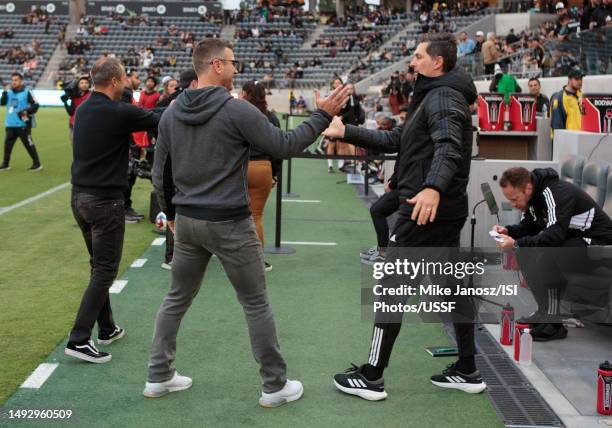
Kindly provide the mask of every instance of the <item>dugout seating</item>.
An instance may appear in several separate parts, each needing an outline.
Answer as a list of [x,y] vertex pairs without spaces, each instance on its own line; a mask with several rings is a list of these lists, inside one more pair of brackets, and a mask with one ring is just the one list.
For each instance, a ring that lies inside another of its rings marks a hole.
[[[612,246],[590,246],[587,250],[588,259],[592,266],[591,272],[573,272],[568,275],[568,283],[565,290],[564,301],[568,303],[564,311],[593,322],[608,324],[612,323]],[[571,156],[564,159],[561,164],[561,178],[578,185],[595,199],[600,205],[608,216],[612,217],[612,171],[609,164],[604,161],[590,161],[585,163],[584,158],[577,156]],[[580,182],[575,181],[579,176]]]

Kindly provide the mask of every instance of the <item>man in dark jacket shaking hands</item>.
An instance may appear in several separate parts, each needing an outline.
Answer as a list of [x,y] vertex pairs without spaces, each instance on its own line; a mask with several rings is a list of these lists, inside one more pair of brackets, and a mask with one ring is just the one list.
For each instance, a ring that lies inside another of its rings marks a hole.
[[[344,124],[336,117],[324,134],[328,137],[341,138],[348,143],[387,153],[399,152],[397,177],[400,202],[399,216],[391,236],[387,260],[392,260],[392,253],[398,258],[399,248],[432,247],[458,247],[461,230],[468,215],[468,199],[466,191],[470,169],[472,134],[469,106],[475,102],[477,94],[472,80],[456,68],[456,42],[452,35],[443,33],[426,35],[418,46],[411,63],[418,74],[406,124],[391,131],[375,131]],[[368,362],[359,367],[355,366],[345,372],[334,377],[334,385],[342,391],[369,400],[381,400],[387,397],[382,374],[388,364],[394,342],[399,333],[403,316],[401,312],[396,315],[376,313],[372,339]],[[432,376],[431,381],[438,386],[477,394],[487,388],[475,366],[473,313],[468,321],[454,324],[460,359],[441,374]],[[404,304],[409,296],[394,298],[394,302]]]

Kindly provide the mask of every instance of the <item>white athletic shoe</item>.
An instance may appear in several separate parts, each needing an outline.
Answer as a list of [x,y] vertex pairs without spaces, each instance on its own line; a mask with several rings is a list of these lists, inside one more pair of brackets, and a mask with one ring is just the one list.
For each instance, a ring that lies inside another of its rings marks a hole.
[[164,382],[146,382],[143,394],[145,397],[152,398],[156,398],[161,397],[171,392],[186,390],[192,386],[192,379],[188,377],[179,375],[179,373],[175,371],[173,378]]
[[287,380],[285,386],[279,391],[272,393],[267,393],[263,392],[259,400],[259,405],[266,408],[274,408],[290,402],[295,401],[302,397],[303,393],[303,386],[301,382],[296,380]]
[[125,330],[122,328],[116,325],[114,330],[111,334],[107,335],[99,335],[98,338],[98,344],[101,345],[109,345],[114,342],[118,340],[119,340],[125,336]]

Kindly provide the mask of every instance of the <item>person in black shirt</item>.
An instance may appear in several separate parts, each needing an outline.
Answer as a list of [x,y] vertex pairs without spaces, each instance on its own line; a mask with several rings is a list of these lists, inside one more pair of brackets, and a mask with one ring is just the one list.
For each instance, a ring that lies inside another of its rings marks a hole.
[[484,39],[484,32],[482,31],[477,31],[476,34],[475,38],[476,44],[474,51],[474,54],[479,53],[481,52],[482,46],[485,40]]
[[514,30],[515,29],[510,29],[508,36],[507,34],[505,41],[506,39],[507,44],[511,45],[519,41],[520,39],[515,35]]
[[119,60],[112,58],[101,58],[92,66],[91,75],[95,88],[88,100],[80,106],[76,114],[73,137],[72,192],[71,205],[74,216],[82,232],[90,256],[91,274],[89,284],[84,293],[76,319],[64,354],[95,363],[110,362],[111,354],[97,350],[90,338],[94,323],[98,322],[98,344],[106,345],[123,337],[126,332],[114,323],[109,296],[109,290],[117,274],[122,252],[125,224],[124,192],[127,180],[128,164],[128,152],[131,140],[131,133],[156,128],[160,115],[120,101],[124,88],[126,77],[125,71]]
[[539,79],[533,78],[528,81],[528,85],[530,94],[536,97],[536,116],[548,117],[548,114],[550,102],[548,98],[540,92],[541,86]]

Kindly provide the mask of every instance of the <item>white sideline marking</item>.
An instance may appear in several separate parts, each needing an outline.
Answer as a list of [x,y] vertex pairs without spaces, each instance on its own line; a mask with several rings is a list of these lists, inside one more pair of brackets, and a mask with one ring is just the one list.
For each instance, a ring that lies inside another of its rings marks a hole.
[[25,381],[21,386],[21,388],[39,389],[51,375],[57,367],[58,367],[59,363],[41,363],[32,373]]
[[316,242],[296,241],[281,241],[281,244],[292,245],[302,245],[323,246],[335,246],[338,244],[334,242]]
[[140,268],[144,266],[144,265],[147,261],[147,259],[136,259],[131,265],[130,267],[135,268]]
[[21,207],[36,201],[57,191],[61,190],[70,185],[71,183],[67,182],[43,192],[12,205],[6,207],[0,208],[0,215],[5,214],[13,210]]
[[114,294],[119,294],[124,288],[127,285],[128,281],[126,280],[115,280],[109,290],[109,293]]
[[166,238],[165,237],[162,237],[154,239],[151,245],[154,246],[160,246],[164,244],[166,240]]
[[319,203],[322,201],[318,200],[309,200],[291,199],[282,199],[283,204],[285,202],[306,203]]

